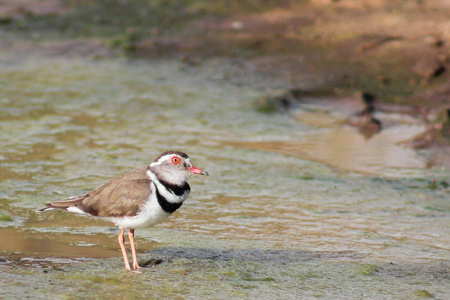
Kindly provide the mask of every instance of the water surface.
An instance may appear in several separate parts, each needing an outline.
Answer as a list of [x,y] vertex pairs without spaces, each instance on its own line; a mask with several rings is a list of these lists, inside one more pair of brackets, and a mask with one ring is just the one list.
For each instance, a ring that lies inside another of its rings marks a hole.
[[342,116],[320,109],[308,107],[293,117],[280,114],[260,114],[251,105],[257,94],[252,88],[228,83],[220,60],[190,67],[174,61],[147,61],[122,59],[86,60],[79,58],[30,57],[12,64],[0,60],[0,106],[0,211],[3,217],[0,223],[1,253],[87,257],[117,257],[116,230],[105,221],[61,212],[35,213],[47,202],[87,192],[108,180],[132,168],[148,163],[163,150],[175,149],[187,152],[197,167],[207,169],[211,176],[191,179],[192,194],[185,205],[167,221],[152,229],[136,231],[140,252],[166,245],[188,245],[197,239],[229,241],[234,247],[255,245],[268,249],[292,249],[310,251],[352,251],[363,255],[361,260],[422,262],[449,259],[450,241],[448,172],[438,166],[428,167],[426,158],[398,142],[423,130],[423,124],[416,122],[391,127],[367,140],[353,128],[336,123]]

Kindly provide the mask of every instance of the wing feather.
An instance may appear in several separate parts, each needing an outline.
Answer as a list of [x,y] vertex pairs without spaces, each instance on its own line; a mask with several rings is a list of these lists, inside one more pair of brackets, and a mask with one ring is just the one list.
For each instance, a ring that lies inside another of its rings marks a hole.
[[137,214],[150,196],[150,179],[135,179],[131,180],[124,180],[108,185],[98,192],[95,191],[86,196],[81,203],[77,205],[78,208],[92,215],[104,217],[113,217],[132,216]]
[[148,166],[143,166],[122,175],[107,182],[91,192],[81,196],[69,198],[64,200],[48,203],[43,210],[51,208],[60,209],[66,209],[74,206],[87,213],[95,216],[106,217],[113,217],[132,216],[138,213],[149,197],[151,192],[150,187],[151,181],[146,173]]

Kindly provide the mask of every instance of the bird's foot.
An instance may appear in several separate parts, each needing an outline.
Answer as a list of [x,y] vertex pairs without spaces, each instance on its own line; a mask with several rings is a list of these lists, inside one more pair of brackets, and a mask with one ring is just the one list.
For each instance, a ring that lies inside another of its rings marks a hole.
[[143,273],[144,272],[140,271],[140,267],[138,266],[136,269],[135,265],[132,269],[128,264],[125,269],[130,272],[132,273],[139,274]]
[[137,269],[130,269],[129,271],[136,274],[142,274],[143,272],[141,270]]

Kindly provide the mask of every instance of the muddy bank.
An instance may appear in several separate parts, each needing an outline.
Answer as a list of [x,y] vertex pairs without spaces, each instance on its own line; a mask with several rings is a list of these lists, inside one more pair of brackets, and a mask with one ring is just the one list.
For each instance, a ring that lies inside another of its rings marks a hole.
[[397,105],[396,109],[429,121],[426,132],[410,145],[415,148],[428,148],[438,155],[445,165],[449,165],[445,158],[449,150],[449,137],[442,135],[443,121],[449,123],[449,117],[436,121],[436,115],[443,114],[450,106],[450,22],[448,18],[450,7],[445,1],[379,1],[375,3],[367,1],[283,1],[276,3],[261,0],[242,3],[216,0],[204,2],[188,1],[183,4],[173,1],[144,5],[139,1],[83,1],[79,2],[44,0],[38,2],[23,0],[19,1],[6,1],[0,5],[0,28],[3,32],[2,48],[6,49],[2,59],[9,61],[19,60],[31,53],[52,56],[102,58],[122,56],[155,59],[174,58],[193,68],[213,59],[222,59],[225,66],[218,75],[227,81],[265,93],[275,90],[326,90],[334,93],[334,101],[363,92],[375,95],[379,104]]
[[[381,100],[393,103],[433,107],[449,103],[450,25],[450,8],[445,1],[353,1],[285,1],[275,4],[269,1],[234,2],[220,1],[188,1],[182,4],[172,1],[143,6],[140,1],[83,1],[76,3],[61,1],[5,1],[0,7],[1,29],[18,33],[38,47],[42,47],[51,53],[76,53],[98,57],[109,55],[107,50],[151,58],[171,57],[179,59],[190,65],[199,65],[205,59],[219,57],[230,59],[236,66],[227,76],[229,80],[249,85],[253,84],[259,88],[322,87],[337,89],[345,93],[364,90],[378,95]],[[264,80],[247,80],[246,70],[264,74]],[[55,45],[55,38],[74,40],[71,46]]]

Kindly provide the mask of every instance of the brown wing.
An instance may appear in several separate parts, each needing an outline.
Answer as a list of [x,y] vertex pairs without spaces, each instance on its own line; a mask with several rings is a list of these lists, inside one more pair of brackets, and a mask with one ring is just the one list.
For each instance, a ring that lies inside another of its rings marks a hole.
[[58,201],[47,204],[49,208],[65,209],[71,206],[75,206],[85,212],[95,216],[108,217],[132,216],[137,214],[150,195],[150,180],[146,174],[147,166],[143,166],[111,180],[89,193],[81,196],[67,199],[62,201]]
[[124,180],[112,182],[104,187],[100,190],[96,190],[86,195],[82,201],[77,207],[86,212],[92,215],[104,217],[109,217],[132,216],[137,214],[141,210],[142,206],[147,200],[150,194],[150,179],[133,179],[131,180]]

